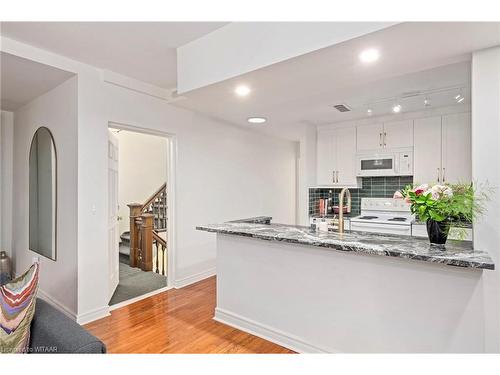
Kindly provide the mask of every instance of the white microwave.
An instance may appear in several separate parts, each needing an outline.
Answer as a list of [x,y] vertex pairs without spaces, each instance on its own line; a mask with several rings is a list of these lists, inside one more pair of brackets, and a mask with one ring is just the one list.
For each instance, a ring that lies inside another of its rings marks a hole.
[[360,177],[383,176],[409,176],[413,175],[413,151],[410,150],[406,151],[401,151],[376,154],[357,154],[357,176]]

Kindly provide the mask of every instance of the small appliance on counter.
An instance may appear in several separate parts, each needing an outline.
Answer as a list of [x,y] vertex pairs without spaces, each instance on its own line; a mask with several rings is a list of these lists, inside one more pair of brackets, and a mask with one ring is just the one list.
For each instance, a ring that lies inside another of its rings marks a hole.
[[411,236],[412,232],[412,223],[414,216],[410,210],[410,205],[402,199],[384,198],[361,198],[361,215],[351,219],[350,228],[352,230],[376,233],[382,233],[402,235],[407,236]]
[[[331,215],[329,216],[319,217],[315,216],[311,216],[309,221],[310,223],[311,229],[319,231],[338,231],[338,215]],[[350,228],[350,222],[347,217],[344,221],[344,228],[349,231]]]

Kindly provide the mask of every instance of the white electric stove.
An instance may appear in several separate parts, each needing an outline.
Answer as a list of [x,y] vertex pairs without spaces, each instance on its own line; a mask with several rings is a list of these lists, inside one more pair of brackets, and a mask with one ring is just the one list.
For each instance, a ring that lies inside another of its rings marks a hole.
[[361,198],[361,215],[351,219],[351,230],[379,233],[395,234],[400,235],[411,236],[411,223],[415,219],[410,210],[410,205],[402,199],[382,198]]

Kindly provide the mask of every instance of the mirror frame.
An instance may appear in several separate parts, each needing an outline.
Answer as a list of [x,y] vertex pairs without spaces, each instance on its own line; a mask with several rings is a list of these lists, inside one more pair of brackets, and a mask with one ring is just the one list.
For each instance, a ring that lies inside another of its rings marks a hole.
[[[28,246],[29,250],[43,257],[55,262],[58,254],[57,249],[58,238],[57,234],[58,204],[58,161],[57,150],[55,140],[53,134],[49,128],[45,126],[39,126],[34,132],[31,140],[28,158]],[[33,148],[33,143],[35,139],[36,134],[42,129],[46,130],[50,137],[54,151],[54,171],[55,175],[54,192],[54,212],[54,256],[53,258],[40,253],[38,251],[31,249],[31,243],[30,239],[31,231],[31,221],[29,217],[30,215],[31,202],[30,185],[30,164],[31,156]]]

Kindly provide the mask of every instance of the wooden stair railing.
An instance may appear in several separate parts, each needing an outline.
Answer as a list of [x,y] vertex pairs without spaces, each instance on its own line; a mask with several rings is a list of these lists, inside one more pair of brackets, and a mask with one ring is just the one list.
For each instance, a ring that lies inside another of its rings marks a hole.
[[155,272],[162,275],[167,275],[167,269],[168,263],[167,255],[166,248],[167,250],[167,245],[166,241],[155,232],[153,230],[153,242],[155,249],[155,261],[156,267]]
[[[131,267],[139,267],[144,271],[154,271],[163,275],[167,275],[167,244],[165,240],[159,236],[158,232],[165,232],[167,227],[166,202],[166,182],[143,204],[137,203],[128,204],[130,211],[130,258],[129,262]],[[153,269],[153,259],[157,268]]]
[[158,232],[162,231],[166,231],[167,226],[166,207],[167,200],[166,183],[164,183],[151,197],[146,200],[142,207],[142,213],[150,213],[154,215],[154,229]]

